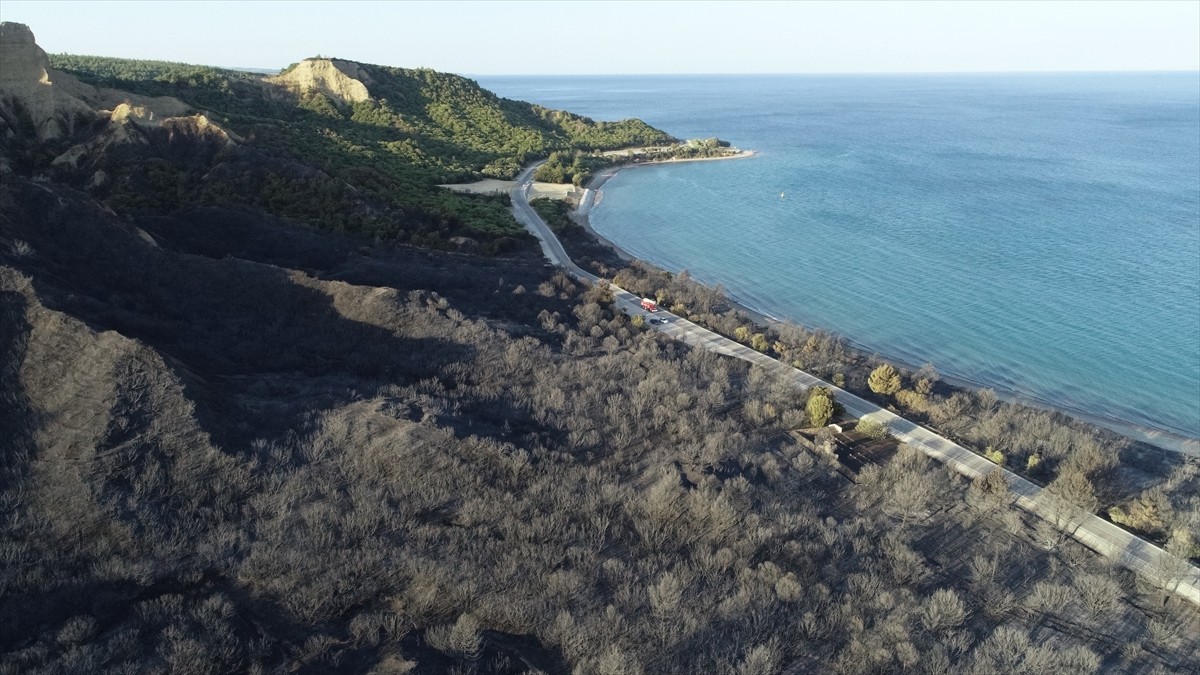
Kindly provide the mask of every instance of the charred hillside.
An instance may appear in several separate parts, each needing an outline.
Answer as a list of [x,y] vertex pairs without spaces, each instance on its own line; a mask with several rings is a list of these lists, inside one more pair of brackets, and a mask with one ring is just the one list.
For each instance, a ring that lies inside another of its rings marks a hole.
[[[787,433],[807,420],[804,402],[791,387],[743,364],[660,338],[615,311],[603,288],[581,288],[531,254],[503,258],[435,250],[304,225],[261,195],[220,197],[223,176],[264,176],[277,169],[305,180],[342,180],[336,166],[315,167],[260,141],[267,132],[205,110],[209,131],[192,110],[150,113],[181,85],[146,76],[143,93],[129,95],[127,117],[89,102],[89,113],[3,100],[5,164],[0,198],[0,672],[477,672],[481,673],[836,672],[1173,672],[1197,664],[1198,615],[1052,531],[1033,534],[1003,499],[903,450],[859,484],[849,482]],[[299,81],[325,82],[330,103],[343,116],[359,90],[320,65]],[[354,186],[355,213],[396,215],[395,207]],[[289,82],[268,84],[229,80],[233,97],[280,86],[280,97],[296,97]],[[373,93],[389,71],[363,65],[354,77]],[[101,93],[113,82],[78,82]],[[228,190],[259,190],[237,178]],[[183,180],[161,166],[189,167]],[[71,81],[49,68],[45,80]]]
[[0,667],[13,672],[89,670],[440,672],[692,672],[725,669],[863,671],[904,667],[1000,672],[1016,660],[1034,672],[1175,669],[1196,661],[1195,615],[1059,537],[1049,551],[1028,534],[1017,513],[915,454],[902,454],[859,486],[846,481],[783,433],[805,414],[792,389],[738,363],[657,339],[613,312],[602,291],[583,290],[540,265],[386,246],[366,247],[343,235],[305,230],[237,210],[209,209],[129,223],[78,190],[12,178],[4,182],[0,287],[0,420],[3,424],[0,608]]

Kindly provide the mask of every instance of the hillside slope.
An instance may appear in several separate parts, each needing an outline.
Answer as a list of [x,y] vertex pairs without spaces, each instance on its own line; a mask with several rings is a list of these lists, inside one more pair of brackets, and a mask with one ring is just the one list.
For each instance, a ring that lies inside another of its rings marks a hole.
[[[91,110],[42,137],[8,119],[7,151],[16,159],[0,186],[0,673],[121,672],[721,673],[840,672],[1183,672],[1200,663],[1200,616],[1068,542],[1030,535],[1005,502],[903,450],[854,485],[786,433],[809,419],[793,388],[745,365],[657,338],[616,311],[604,289],[579,287],[534,256],[491,257],[439,251],[300,226],[266,206],[211,190],[203,201],[180,195],[164,206],[162,186],[221,185],[225,175],[262,176],[269,168],[304,180],[332,181],[331,174],[255,145],[255,132],[213,115],[160,118]],[[357,91],[323,65],[306,77],[350,98]],[[394,213],[365,195],[354,214]],[[208,173],[173,184],[164,166]],[[54,168],[53,159],[79,146],[75,167]],[[368,91],[384,76],[363,65]],[[277,91],[250,78],[230,86]]]
[[85,190],[122,215],[166,214],[191,206],[237,204],[326,229],[444,249],[471,247],[490,253],[512,250],[528,239],[508,212],[505,198],[455,194],[436,185],[486,176],[511,177],[524,164],[558,149],[608,149],[671,139],[667,135],[636,120],[601,122],[501,98],[456,75],[310,58],[275,78],[185,64],[62,55],[47,56],[24,25],[5,23],[0,28],[0,57],[6,65],[0,83],[0,171],[46,176]]
[[[805,415],[792,389],[738,363],[657,340],[614,313],[603,292],[580,290],[540,265],[382,246],[366,248],[342,235],[301,230],[235,209],[206,208],[128,223],[70,187],[11,177],[0,188],[0,420],[5,448],[0,457],[0,553],[0,671],[178,671],[545,672],[881,671],[926,664],[928,672],[1001,672],[1016,658],[1032,672],[1179,670],[1197,662],[1196,612],[1170,603],[1061,539],[1048,551],[998,502],[979,497],[918,454],[902,454],[861,486],[848,483],[781,433]],[[1148,649],[1120,649],[1144,636]]]

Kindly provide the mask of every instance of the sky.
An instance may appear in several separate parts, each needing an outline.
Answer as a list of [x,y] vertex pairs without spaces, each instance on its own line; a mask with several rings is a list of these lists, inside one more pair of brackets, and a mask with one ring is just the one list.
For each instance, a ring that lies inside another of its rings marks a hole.
[[112,2],[2,1],[0,20],[27,23],[45,51],[178,61],[226,67],[281,68],[307,57],[321,55],[392,66],[423,67],[469,75],[536,74],[828,73],[1200,70],[1200,0],[1158,2],[495,2]]

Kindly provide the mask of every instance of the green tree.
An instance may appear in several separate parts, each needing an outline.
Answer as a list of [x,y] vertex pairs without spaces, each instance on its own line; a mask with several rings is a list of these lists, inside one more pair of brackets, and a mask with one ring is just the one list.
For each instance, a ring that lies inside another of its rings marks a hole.
[[1029,455],[1026,462],[1026,473],[1031,474],[1040,473],[1042,461],[1040,454],[1036,453]]
[[1109,515],[1114,522],[1121,524],[1146,533],[1154,534],[1163,530],[1166,523],[1172,520],[1172,508],[1169,500],[1160,486],[1156,486],[1145,491],[1137,498],[1122,506],[1115,506],[1109,509]]
[[901,387],[901,379],[894,367],[889,364],[883,364],[875,369],[870,375],[868,381],[868,385],[871,390],[877,394],[888,396],[892,395],[899,391]]
[[882,423],[876,420],[869,418],[864,418],[858,422],[855,428],[856,431],[866,437],[875,440],[880,440],[884,438],[888,435],[887,427]]
[[823,426],[829,423],[835,412],[834,397],[825,387],[814,387],[810,391],[806,407],[806,411],[809,417],[810,425],[814,427]]
[[755,333],[751,339],[751,347],[757,351],[761,352],[765,352],[769,346],[765,335],[761,333]]

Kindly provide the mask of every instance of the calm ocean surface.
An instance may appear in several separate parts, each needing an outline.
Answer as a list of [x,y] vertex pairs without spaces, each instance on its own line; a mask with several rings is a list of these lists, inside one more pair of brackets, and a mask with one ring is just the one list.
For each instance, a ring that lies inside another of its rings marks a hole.
[[724,285],[734,297],[770,315],[838,333],[865,348],[911,365],[931,362],[943,373],[1065,409],[1200,438],[1200,74],[925,75],[927,76],[696,76],[480,77],[480,83],[498,94],[607,120],[635,116],[680,138],[717,136],[760,154],[743,160],[648,167],[622,172],[604,186],[602,203],[590,216],[596,230],[633,254],[673,271],[688,269],[699,281]]

